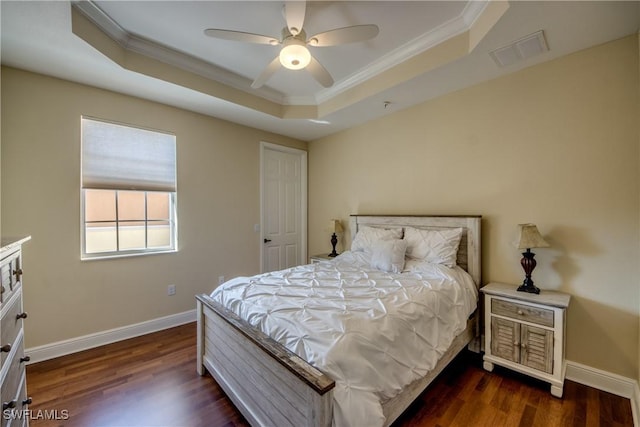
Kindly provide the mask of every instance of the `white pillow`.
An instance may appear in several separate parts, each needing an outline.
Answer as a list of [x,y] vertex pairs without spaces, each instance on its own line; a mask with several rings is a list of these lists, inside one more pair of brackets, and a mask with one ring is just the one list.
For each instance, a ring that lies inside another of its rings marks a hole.
[[408,244],[406,253],[408,257],[427,261],[433,263],[442,264],[452,268],[456,265],[457,253],[463,230],[462,228],[424,229],[418,229],[411,227],[406,227],[404,237]]
[[363,226],[358,231],[352,243],[351,248],[352,251],[358,251],[371,252],[371,248],[374,243],[379,240],[385,240],[402,239],[402,228],[388,229],[375,227]]
[[393,273],[400,273],[403,271],[405,262],[405,254],[407,247],[407,241],[399,239],[392,240],[379,240],[372,245],[371,268]]

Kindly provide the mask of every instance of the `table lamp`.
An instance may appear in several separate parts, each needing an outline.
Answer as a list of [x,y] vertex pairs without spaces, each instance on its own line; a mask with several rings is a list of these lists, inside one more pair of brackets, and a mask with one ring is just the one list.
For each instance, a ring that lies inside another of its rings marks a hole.
[[336,233],[339,233],[343,231],[340,220],[332,219],[329,223],[328,231],[332,233],[331,241],[332,247],[332,252],[327,256],[331,257],[335,257],[339,254],[336,251],[337,237]]
[[532,272],[537,264],[536,260],[534,258],[535,254],[529,249],[534,248],[550,247],[550,246],[543,238],[539,232],[535,224],[529,224],[519,224],[519,234],[518,249],[527,249],[522,254],[521,264],[525,272],[525,278],[521,286],[518,287],[517,291],[539,294],[540,293],[540,289],[534,286],[534,283],[531,277]]

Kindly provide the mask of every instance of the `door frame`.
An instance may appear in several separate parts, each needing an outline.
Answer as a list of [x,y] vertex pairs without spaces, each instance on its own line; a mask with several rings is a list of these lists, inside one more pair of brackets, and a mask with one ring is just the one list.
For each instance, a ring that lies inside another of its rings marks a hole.
[[260,273],[264,272],[264,242],[263,244],[264,235],[264,154],[266,150],[278,151],[298,155],[301,161],[300,164],[301,168],[300,173],[301,202],[300,211],[301,236],[300,249],[300,259],[303,265],[307,263],[307,167],[307,159],[308,155],[307,151],[303,150],[262,141],[260,143],[260,231],[259,235],[260,255]]

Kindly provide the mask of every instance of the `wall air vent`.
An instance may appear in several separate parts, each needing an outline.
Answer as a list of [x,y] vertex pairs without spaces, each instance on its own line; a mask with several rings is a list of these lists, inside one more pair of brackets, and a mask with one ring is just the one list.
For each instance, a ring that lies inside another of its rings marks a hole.
[[500,67],[504,67],[545,52],[549,50],[542,30],[541,30],[513,42],[503,47],[494,50],[488,53]]

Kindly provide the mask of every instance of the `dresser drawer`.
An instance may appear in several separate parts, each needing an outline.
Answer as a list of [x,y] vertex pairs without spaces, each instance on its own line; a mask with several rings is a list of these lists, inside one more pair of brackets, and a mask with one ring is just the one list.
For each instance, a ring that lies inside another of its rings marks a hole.
[[0,322],[1,326],[0,333],[0,347],[4,349],[0,353],[0,367],[2,366],[10,353],[10,349],[14,346],[17,337],[23,326],[23,319],[26,315],[22,310],[22,296],[21,292],[18,292],[7,305],[2,305],[2,316]]
[[28,411],[31,400],[27,395],[26,380],[26,373],[23,369],[23,373],[18,385],[19,389],[15,401],[15,407],[13,410],[13,416],[11,417],[11,421],[8,427],[27,427],[29,415]]
[[21,275],[20,256],[20,251],[17,251],[4,257],[0,262],[0,304],[3,304],[9,301],[14,292],[19,288]]
[[554,314],[553,310],[545,309],[493,298],[491,300],[491,313],[515,319],[550,327],[554,327]]
[[[21,383],[25,381],[25,369],[24,364],[20,360],[23,354],[23,345],[22,336],[20,335],[19,339],[15,344],[17,347],[10,354],[14,356],[13,358],[6,362],[10,364],[10,366],[2,382],[0,389],[0,400],[3,406],[3,410],[10,409],[20,410],[22,405],[22,401],[18,401]],[[2,417],[2,426],[8,425],[8,420],[3,419],[6,417]],[[14,407],[8,406],[12,401]]]

